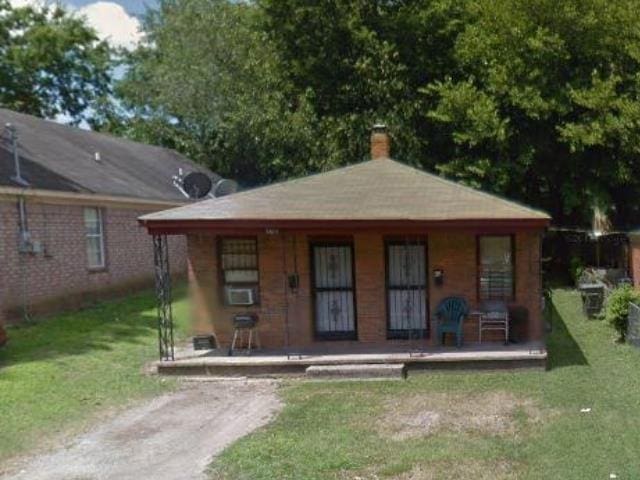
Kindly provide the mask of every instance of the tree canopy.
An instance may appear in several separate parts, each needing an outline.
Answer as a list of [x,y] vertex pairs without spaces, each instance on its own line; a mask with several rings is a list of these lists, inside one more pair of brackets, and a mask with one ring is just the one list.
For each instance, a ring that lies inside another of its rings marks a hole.
[[368,156],[368,129],[378,120],[387,124],[394,140],[392,155],[401,161],[549,210],[558,224],[586,224],[594,208],[608,210],[619,226],[636,223],[640,213],[640,36],[635,0],[322,0],[258,0],[250,3],[227,0],[161,0],[158,10],[151,11],[144,24],[147,41],[127,58],[127,75],[117,86],[120,114],[108,110],[95,118],[95,125],[138,139],[170,146],[249,186],[360,161]]
[[0,0],[0,105],[18,111],[38,116],[51,118],[60,115],[65,115],[73,122],[79,122],[87,115],[87,111],[97,100],[106,96],[110,92],[111,80],[109,71],[111,51],[106,42],[99,41],[94,30],[87,26],[84,19],[71,15],[62,8],[45,6],[13,8],[7,0]]

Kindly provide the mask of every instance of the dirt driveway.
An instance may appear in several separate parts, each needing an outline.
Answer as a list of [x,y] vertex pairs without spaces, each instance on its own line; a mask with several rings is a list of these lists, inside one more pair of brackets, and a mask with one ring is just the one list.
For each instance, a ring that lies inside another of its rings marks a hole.
[[206,479],[204,471],[214,456],[236,439],[267,423],[280,408],[281,404],[276,394],[276,383],[269,381],[233,381],[184,382],[177,391],[152,399],[125,411],[108,421],[97,426],[91,431],[71,440],[65,446],[46,454],[26,459],[12,468],[12,474],[1,476],[2,480],[139,480],[145,479],[162,480],[197,480]]

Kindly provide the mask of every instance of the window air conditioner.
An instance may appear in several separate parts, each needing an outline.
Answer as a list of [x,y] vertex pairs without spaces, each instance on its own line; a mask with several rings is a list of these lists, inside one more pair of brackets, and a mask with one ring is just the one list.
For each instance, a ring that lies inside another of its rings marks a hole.
[[251,305],[254,303],[253,296],[253,290],[250,288],[229,288],[227,291],[227,303],[230,305]]

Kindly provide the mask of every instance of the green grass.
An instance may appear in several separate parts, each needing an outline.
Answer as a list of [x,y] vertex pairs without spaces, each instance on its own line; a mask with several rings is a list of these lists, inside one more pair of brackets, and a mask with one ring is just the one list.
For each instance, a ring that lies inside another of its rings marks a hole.
[[[605,322],[583,318],[579,295],[572,290],[556,289],[553,294],[553,331],[548,340],[551,370],[486,373],[468,373],[414,374],[406,382],[291,383],[281,390],[287,406],[272,424],[237,442],[225,451],[212,466],[212,478],[237,479],[381,479],[390,478],[419,480],[428,478],[607,479],[612,472],[621,479],[640,478],[640,351],[614,342],[615,333]],[[390,431],[385,431],[385,404],[415,397],[426,399],[445,396],[452,402],[447,407],[451,412],[472,406],[478,397],[497,392],[534,404],[537,415],[520,406],[508,414],[514,431],[499,433],[476,429],[460,430],[443,428],[435,433],[402,440],[393,439]],[[591,413],[580,413],[582,407],[591,407]]]
[[[141,374],[144,363],[157,357],[157,331],[155,325],[155,298],[152,292],[144,292],[123,300],[100,303],[83,311],[65,314],[30,324],[8,328],[9,342],[0,352],[0,460],[31,450],[55,440],[57,433],[77,431],[107,409],[121,406],[137,398],[158,393],[171,387],[172,383]],[[185,312],[184,288],[177,288],[175,294],[174,316],[177,324],[177,337],[184,336]]]

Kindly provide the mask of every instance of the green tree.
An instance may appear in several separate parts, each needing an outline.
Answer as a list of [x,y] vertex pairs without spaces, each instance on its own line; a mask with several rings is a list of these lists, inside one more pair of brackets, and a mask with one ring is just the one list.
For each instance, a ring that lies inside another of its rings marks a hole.
[[584,224],[590,220],[592,206],[616,206],[614,213],[622,224],[637,216],[637,207],[628,208],[631,192],[638,193],[640,122],[640,75],[640,30],[638,26],[635,0],[478,0],[468,3],[469,23],[456,41],[455,54],[458,70],[429,86],[424,92],[439,97],[438,106],[427,115],[446,126],[448,131],[447,162],[440,165],[441,171],[474,184],[516,197],[547,209],[558,222]]
[[[158,10],[150,13],[144,24],[149,42],[129,56],[129,71],[117,89],[126,111],[135,112],[132,117],[125,115],[124,125],[108,120],[102,125],[135,138],[174,147],[222,173],[252,184],[299,175],[365,159],[368,155],[368,130],[380,119],[390,126],[397,148],[396,155],[414,164],[428,164],[428,139],[418,132],[429,132],[422,118],[426,98],[417,89],[426,79],[438,77],[455,38],[456,6],[461,2],[452,0],[428,2],[430,8],[423,10],[416,5],[400,8],[384,5],[390,2],[325,2],[311,5],[304,1],[242,3],[219,0],[163,0]],[[430,59],[428,74],[407,61],[415,58]],[[433,35],[416,43],[407,41],[426,27]]]
[[379,120],[388,124],[394,141],[392,153],[397,159],[548,210],[558,224],[589,224],[593,209],[610,212],[618,226],[635,222],[640,216],[640,43],[635,0],[320,0],[258,0],[249,3],[226,0],[163,0],[144,25],[149,41],[129,57],[129,71],[117,89],[125,114],[104,114],[102,126],[136,138],[173,147],[221,172],[249,184],[263,183],[358,161],[368,157],[368,131]]
[[264,13],[264,29],[276,45],[284,74],[298,90],[307,89],[312,92],[310,103],[322,123],[321,128],[333,165],[360,161],[368,156],[368,133],[374,122],[381,121],[387,124],[394,139],[393,155],[408,163],[433,169],[438,160],[438,131],[432,127],[434,122],[425,121],[424,113],[434,106],[433,101],[420,93],[420,87],[442,77],[455,68],[452,55],[455,41],[464,24],[464,0],[414,0],[399,2],[380,0],[325,0],[318,2],[299,0],[259,0],[258,4]]
[[12,8],[7,0],[0,0],[0,106],[42,117],[54,117],[60,114],[69,116],[74,122],[78,122],[86,116],[88,108],[99,98],[106,96],[110,90],[110,60],[111,50],[106,42],[99,41],[94,30],[86,25],[83,19],[72,16],[60,7],[34,7]]
[[157,11],[151,11],[143,24],[149,41],[129,56],[127,75],[116,87],[125,112],[123,123],[116,122],[118,115],[108,116],[102,127],[122,132],[134,138],[176,148],[223,175],[241,179],[246,184],[255,184],[320,168],[313,163],[319,158],[312,152],[316,146],[313,112],[307,108],[306,92],[295,92],[280,74],[277,57],[272,44],[258,26],[260,11],[252,5],[218,0],[163,0]]

